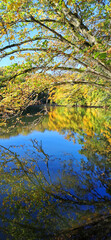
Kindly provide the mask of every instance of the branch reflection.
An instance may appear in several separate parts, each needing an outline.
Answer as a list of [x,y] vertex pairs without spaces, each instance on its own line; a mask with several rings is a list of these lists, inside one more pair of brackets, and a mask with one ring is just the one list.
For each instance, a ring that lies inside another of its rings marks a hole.
[[111,198],[111,162],[103,159],[102,155],[91,153],[89,155],[90,147],[86,152],[84,147],[81,151],[87,156],[87,160],[82,159],[79,161],[72,156],[67,156],[64,154],[63,158],[58,159],[54,156],[49,156],[44,150],[41,143],[39,143],[35,140],[33,140],[31,149],[25,153],[24,146],[21,152],[20,147],[10,147],[8,148],[1,146],[0,149],[1,160],[0,165],[0,188],[1,198],[0,207],[1,217],[0,224],[2,233],[7,235],[11,240],[12,236],[15,239],[61,239],[92,239],[109,239],[111,236],[110,225],[111,227],[111,208],[110,204]]

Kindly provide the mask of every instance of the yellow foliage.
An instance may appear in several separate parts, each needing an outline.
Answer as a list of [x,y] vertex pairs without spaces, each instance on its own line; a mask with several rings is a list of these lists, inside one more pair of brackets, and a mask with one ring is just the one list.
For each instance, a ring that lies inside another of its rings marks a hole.
[[14,35],[11,35],[10,37],[10,41],[11,40],[15,39]]
[[14,58],[14,56],[12,56],[11,55],[10,60],[13,60]]

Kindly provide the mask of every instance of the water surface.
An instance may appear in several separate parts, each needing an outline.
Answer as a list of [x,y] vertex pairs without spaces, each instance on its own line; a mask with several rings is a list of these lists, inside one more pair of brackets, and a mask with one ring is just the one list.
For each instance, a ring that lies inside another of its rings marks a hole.
[[94,109],[55,107],[48,109],[47,114],[19,117],[6,122],[0,129],[0,145],[2,145],[0,149],[1,158],[0,165],[0,191],[1,195],[0,206],[0,219],[1,239],[80,239],[111,239],[111,158],[111,121],[110,112],[103,109]]

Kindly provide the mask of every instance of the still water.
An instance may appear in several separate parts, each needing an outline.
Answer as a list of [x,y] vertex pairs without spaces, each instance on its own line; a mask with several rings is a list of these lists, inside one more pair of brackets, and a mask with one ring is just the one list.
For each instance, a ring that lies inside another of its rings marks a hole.
[[0,128],[0,192],[1,196],[0,201],[0,239],[22,239],[30,240],[55,239],[59,240],[72,239],[111,239],[111,115],[109,111],[104,109],[93,109],[57,107],[52,107],[44,114],[38,114],[19,117],[6,122]]

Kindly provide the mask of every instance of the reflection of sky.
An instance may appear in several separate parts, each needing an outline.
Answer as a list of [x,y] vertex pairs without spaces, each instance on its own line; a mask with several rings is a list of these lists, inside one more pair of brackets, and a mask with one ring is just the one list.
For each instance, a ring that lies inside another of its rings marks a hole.
[[69,141],[64,138],[64,135],[60,135],[59,133],[55,131],[50,131],[46,130],[43,132],[34,131],[26,136],[21,135],[21,134],[17,136],[11,137],[8,139],[0,139],[0,144],[4,146],[16,145],[18,145],[16,146],[25,144],[27,147],[27,145],[31,145],[31,139],[35,139],[39,142],[42,142],[42,145],[45,152],[50,155],[59,156],[62,154],[66,153],[71,154],[76,158],[80,159],[81,155],[77,152],[81,149],[81,145],[76,141],[75,145],[73,142],[74,141]]
[[[88,159],[83,155],[79,154],[79,150],[81,150],[82,146],[78,143],[77,139],[77,135],[75,135],[76,141],[75,145],[73,140],[69,141],[64,138],[65,136],[55,131],[51,131],[45,130],[44,132],[34,131],[28,135],[24,136],[20,134],[17,136],[10,137],[9,139],[0,139],[0,145],[7,147],[15,145],[16,146],[24,145],[24,147],[22,148],[13,148],[14,153],[15,151],[23,157],[25,153],[26,152],[27,152],[29,156],[33,157],[32,154],[33,151],[36,151],[32,146],[31,138],[32,140],[37,139],[38,143],[42,144],[42,147],[45,153],[49,155],[50,157],[49,165],[50,173],[53,177],[53,181],[55,181],[58,174],[58,171],[62,171],[61,166],[61,161],[65,161],[68,165],[70,158],[73,163],[72,166],[77,171],[79,171],[80,167],[79,165],[81,158]],[[46,164],[39,159],[39,165],[41,169],[47,176],[48,177],[47,173]],[[14,163],[9,163],[10,167],[12,167]],[[28,153],[27,151],[28,148]],[[36,159],[36,154],[35,157]]]
[[[62,176],[63,166],[65,163],[66,165],[65,170],[65,174],[68,175],[69,169],[70,160],[72,161],[71,165],[72,169],[72,171],[76,171],[77,173],[81,175],[83,182],[83,177],[86,172],[86,171],[90,172],[90,169],[82,172],[81,169],[81,159],[83,159],[87,162],[87,158],[83,155],[78,152],[82,149],[82,145],[78,143],[77,138],[78,140],[78,136],[79,135],[75,134],[75,144],[72,140],[70,141],[64,138],[67,132],[63,135],[55,131],[51,131],[45,130],[44,132],[36,131],[35,130],[29,134],[25,136],[20,134],[17,136],[10,137],[9,139],[0,139],[0,145],[7,147],[15,145],[16,146],[24,145],[23,149],[21,148],[15,148],[14,151],[15,151],[23,157],[28,148],[28,154],[29,158],[34,156],[37,157],[31,153],[35,150],[32,146],[31,138],[32,140],[36,139],[40,144],[42,144],[43,151],[50,156],[49,161],[49,169],[51,177],[51,180],[56,181],[59,176],[60,180]],[[40,168],[48,179],[49,178],[47,170],[46,163],[38,158],[38,163]],[[97,192],[101,195],[105,195],[105,190],[102,185],[101,189],[100,187],[100,183],[96,181],[96,188]],[[92,181],[94,180],[94,185],[95,183],[95,176],[92,175]],[[12,167],[14,163],[10,163],[10,167]],[[37,166],[35,170],[38,170]]]
[[[57,195],[65,199],[74,200],[68,193],[68,192],[75,196],[79,197],[84,200],[87,199],[91,201],[93,196],[96,201],[95,193],[92,189],[94,188],[100,195],[109,199],[110,199],[110,195],[106,191],[103,185],[98,180],[98,176],[94,171],[95,167],[92,171],[90,168],[90,161],[87,161],[87,158],[79,153],[82,147],[82,145],[78,143],[79,134],[73,133],[75,139],[75,143],[71,140],[69,141],[65,139],[67,132],[64,131],[64,134],[61,134],[55,131],[50,131],[46,130],[42,132],[34,130],[27,135],[20,134],[17,136],[10,137],[9,139],[0,139],[0,145],[7,147],[11,145],[19,146],[22,145],[27,146],[23,148],[14,148],[13,150],[15,151],[23,157],[24,153],[28,149],[29,160],[35,156],[37,160],[35,171],[37,174],[38,168],[37,163],[40,169],[45,177],[49,183],[49,187],[52,184],[56,186],[60,185],[60,193],[58,189]],[[67,227],[71,228],[70,221],[75,220],[77,221],[77,217],[81,215],[81,219],[78,219],[78,225],[86,222],[82,217],[83,216],[89,217],[96,213],[96,209],[95,205],[82,205],[84,204],[76,205],[66,201],[66,202],[55,204],[57,208],[55,212],[57,215],[50,215],[50,222],[53,221],[53,218],[57,220],[55,223],[55,227],[58,228],[58,222],[60,223],[60,227],[62,230],[61,222],[61,218],[58,218],[59,214],[63,219],[67,218]],[[46,162],[40,158],[32,154],[33,151],[31,139],[33,140],[36,139],[42,146],[44,152],[50,156],[48,163],[48,169]],[[33,221],[37,221],[37,213],[39,217],[39,212],[36,207],[27,214],[27,222],[31,223],[31,217],[33,217]],[[89,163],[88,168],[81,170],[81,158]],[[106,206],[107,205],[101,204],[101,212],[104,211]],[[7,208],[7,216],[10,220],[13,216],[9,213]],[[3,199],[6,195],[6,192],[0,200],[0,207],[1,207]],[[46,216],[45,214],[39,219],[39,221],[45,220]],[[0,235],[0,239],[6,239],[5,235],[1,233]],[[55,198],[54,200],[50,199],[49,201],[51,204],[56,202]],[[0,227],[2,227],[2,221],[0,218]],[[48,212],[50,212],[50,204],[48,207]],[[13,163],[8,165],[13,168]],[[36,178],[34,178],[34,182],[38,184],[38,182],[36,182]],[[73,178],[75,173],[77,178]],[[30,168],[30,163],[28,163],[28,167]],[[90,175],[91,179],[86,176]],[[62,191],[67,191],[63,194]],[[55,189],[55,195],[56,193],[56,187]],[[16,220],[16,214],[14,217]],[[47,182],[44,183],[47,185]],[[1,184],[1,188],[3,187]],[[9,203],[7,207],[9,207]]]

